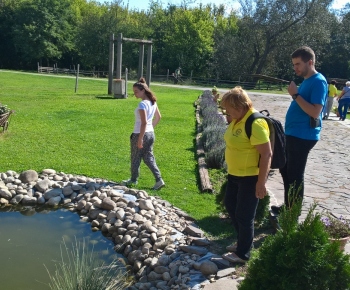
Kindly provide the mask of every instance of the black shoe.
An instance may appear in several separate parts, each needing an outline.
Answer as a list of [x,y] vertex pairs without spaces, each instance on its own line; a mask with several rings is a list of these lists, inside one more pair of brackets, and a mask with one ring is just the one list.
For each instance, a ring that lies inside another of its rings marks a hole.
[[279,224],[278,217],[279,216],[274,216],[270,214],[269,217],[270,222],[274,229],[274,233],[275,233],[280,230],[281,230],[281,228]]
[[279,214],[282,206],[277,206],[273,205],[272,207],[271,205],[271,209],[275,214]]
[[326,120],[328,118],[324,117],[323,116],[322,120]]

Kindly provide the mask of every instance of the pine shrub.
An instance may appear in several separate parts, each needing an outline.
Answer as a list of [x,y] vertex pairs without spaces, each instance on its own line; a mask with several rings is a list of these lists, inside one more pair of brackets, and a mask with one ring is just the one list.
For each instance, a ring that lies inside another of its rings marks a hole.
[[319,214],[314,212],[316,204],[311,207],[304,222],[299,225],[297,221],[301,208],[301,201],[297,199],[289,210],[283,209],[280,215],[280,223],[281,229],[273,236],[267,237],[261,247],[257,250],[253,251],[251,260],[248,263],[247,274],[245,279],[240,285],[239,290],[258,290],[277,289],[292,290],[296,289],[315,290],[323,289],[336,290],[342,290],[349,289],[350,285],[350,265],[349,260],[350,256],[344,254],[336,243],[330,243]]

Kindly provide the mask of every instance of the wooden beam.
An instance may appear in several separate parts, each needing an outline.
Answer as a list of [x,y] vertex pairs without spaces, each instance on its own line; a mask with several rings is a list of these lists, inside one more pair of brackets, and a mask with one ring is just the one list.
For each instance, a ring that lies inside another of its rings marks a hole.
[[139,43],[148,44],[152,44],[154,43],[150,40],[135,39],[131,38],[127,38],[123,37],[122,40],[127,41]]

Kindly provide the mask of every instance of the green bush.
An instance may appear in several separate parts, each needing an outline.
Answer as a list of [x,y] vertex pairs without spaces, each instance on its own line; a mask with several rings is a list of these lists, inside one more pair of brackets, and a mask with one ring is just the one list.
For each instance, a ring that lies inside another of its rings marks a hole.
[[271,196],[267,195],[262,199],[259,199],[259,203],[257,208],[255,218],[255,222],[257,227],[260,226],[266,221],[269,214],[270,201],[270,197]]
[[281,229],[273,236],[269,236],[258,250],[253,251],[251,260],[248,263],[247,274],[245,279],[240,285],[239,290],[255,290],[278,289],[289,290],[302,289],[309,290],[330,289],[338,290],[349,289],[350,285],[350,270],[349,255],[345,255],[339,248],[339,245],[335,243],[330,243],[322,222],[318,213],[314,213],[315,205],[310,208],[307,216],[304,222],[299,225],[297,221],[301,206],[301,201],[295,202],[290,210],[282,210],[280,217],[280,223]]

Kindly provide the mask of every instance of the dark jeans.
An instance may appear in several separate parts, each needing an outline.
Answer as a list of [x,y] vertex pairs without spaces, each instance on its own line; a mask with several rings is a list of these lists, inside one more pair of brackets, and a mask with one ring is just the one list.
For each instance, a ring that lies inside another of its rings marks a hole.
[[304,174],[308,156],[310,151],[316,144],[318,140],[308,140],[299,138],[292,136],[286,135],[286,154],[287,160],[286,164],[280,171],[283,180],[284,186],[284,198],[286,206],[289,207],[291,206],[291,198],[288,194],[290,189],[293,185],[297,193],[297,197],[303,199],[304,193]]
[[254,229],[254,219],[259,200],[255,195],[258,176],[251,176],[241,177],[230,175],[229,174],[224,202],[226,208],[229,214],[236,232],[237,234],[237,246],[236,255],[242,259],[247,260],[250,258],[250,251],[253,245]]
[[339,100],[338,111],[341,119],[344,120],[346,119],[347,112],[350,105],[350,98],[346,98],[344,99],[342,98]]

